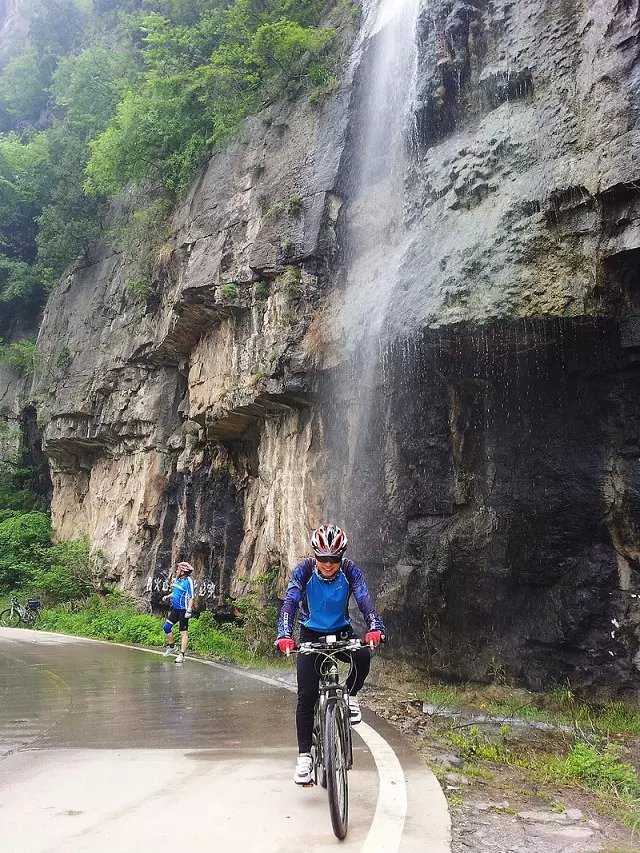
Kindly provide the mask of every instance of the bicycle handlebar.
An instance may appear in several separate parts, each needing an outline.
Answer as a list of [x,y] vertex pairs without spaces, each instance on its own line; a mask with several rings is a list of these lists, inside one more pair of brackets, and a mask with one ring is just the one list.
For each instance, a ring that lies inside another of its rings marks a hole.
[[292,650],[287,650],[285,656],[289,657],[292,651],[299,654],[326,653],[332,653],[346,651],[355,651],[359,649],[370,647],[371,649],[375,649],[375,644],[371,643],[367,646],[360,638],[351,638],[346,640],[337,640],[334,642],[307,642],[299,644]]

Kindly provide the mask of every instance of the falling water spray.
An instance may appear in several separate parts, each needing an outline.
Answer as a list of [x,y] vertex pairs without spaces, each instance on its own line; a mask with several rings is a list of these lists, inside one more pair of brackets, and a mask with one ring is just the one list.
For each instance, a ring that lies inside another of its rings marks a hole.
[[388,329],[394,326],[394,296],[402,285],[402,264],[408,242],[404,220],[405,184],[414,125],[417,66],[417,26],[421,0],[379,0],[365,6],[364,31],[349,146],[350,153],[344,214],[345,286],[335,320],[337,354],[342,366],[333,380],[328,418],[329,474],[330,484],[327,494],[327,514],[358,530],[354,518],[374,510],[368,503],[368,494],[376,492],[369,463],[373,455],[378,463],[386,451],[374,437],[372,420],[380,402],[382,368]]

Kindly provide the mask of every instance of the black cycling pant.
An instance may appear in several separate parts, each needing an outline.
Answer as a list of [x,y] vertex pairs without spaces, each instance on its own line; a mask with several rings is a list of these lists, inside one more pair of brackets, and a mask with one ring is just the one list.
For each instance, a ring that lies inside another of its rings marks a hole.
[[[323,655],[319,654],[298,654],[297,661],[298,700],[296,714],[296,727],[299,753],[308,753],[311,749],[314,712],[316,702],[319,696],[319,666],[322,661]],[[337,653],[338,658],[345,661],[352,659],[353,665],[346,682],[349,695],[356,695],[362,687],[370,670],[371,657],[369,648],[363,648],[354,651]],[[324,641],[326,635],[301,627],[300,643]],[[338,639],[347,639],[357,636],[351,628],[337,633]]]
[[189,621],[185,616],[186,610],[182,609],[173,608],[168,612],[167,621],[171,623],[173,627],[177,623],[179,623],[179,628],[181,632],[188,631]]

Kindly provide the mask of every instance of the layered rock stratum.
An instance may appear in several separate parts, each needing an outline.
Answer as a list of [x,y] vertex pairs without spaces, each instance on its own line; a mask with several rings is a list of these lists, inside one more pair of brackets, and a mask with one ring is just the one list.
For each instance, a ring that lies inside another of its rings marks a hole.
[[343,484],[334,472],[349,469],[360,370],[358,354],[334,333],[335,305],[342,305],[353,200],[350,176],[362,108],[361,81],[374,38],[346,71],[340,89],[318,104],[284,102],[247,121],[237,142],[214,156],[175,215],[170,240],[157,251],[151,296],[144,302],[125,286],[133,274],[126,255],[100,243],[49,297],[39,333],[40,370],[19,405],[34,408],[53,476],[53,522],[61,539],[85,532],[104,555],[110,578],[140,590],[150,579],[165,578],[174,559],[190,558],[199,577],[213,583],[217,601],[246,592],[252,579],[268,575],[281,595],[290,566],[307,551],[308,530],[333,509],[326,498],[341,493],[341,520],[352,534],[352,556],[364,564],[394,642],[387,653],[406,655],[425,669],[454,678],[512,678],[540,687],[563,682],[605,692],[637,689],[640,664],[640,388],[637,365],[640,354],[640,6],[636,0],[558,3],[541,0],[432,0],[420,13],[416,132],[405,180],[404,225],[409,238],[390,317],[390,335],[375,378],[375,406],[359,451],[367,461]]

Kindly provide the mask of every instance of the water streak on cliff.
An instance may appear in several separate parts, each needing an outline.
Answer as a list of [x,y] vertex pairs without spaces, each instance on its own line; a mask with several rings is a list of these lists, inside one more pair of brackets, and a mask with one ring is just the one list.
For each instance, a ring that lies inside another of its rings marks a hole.
[[348,436],[345,442],[345,425],[339,421],[330,438],[330,445],[346,444],[348,456],[345,460],[340,449],[332,478],[341,484],[327,509],[333,515],[338,504],[342,516],[347,517],[354,502],[353,494],[362,492],[358,471],[365,465],[368,425],[377,395],[381,342],[393,302],[393,294],[400,285],[400,268],[405,249],[404,191],[414,111],[417,65],[416,30],[420,0],[383,0],[369,7],[363,28],[368,30],[358,74],[358,102],[351,129],[349,196],[345,214],[346,282],[341,316],[337,325],[341,330],[339,349],[350,353],[343,367],[338,385],[346,397]]

